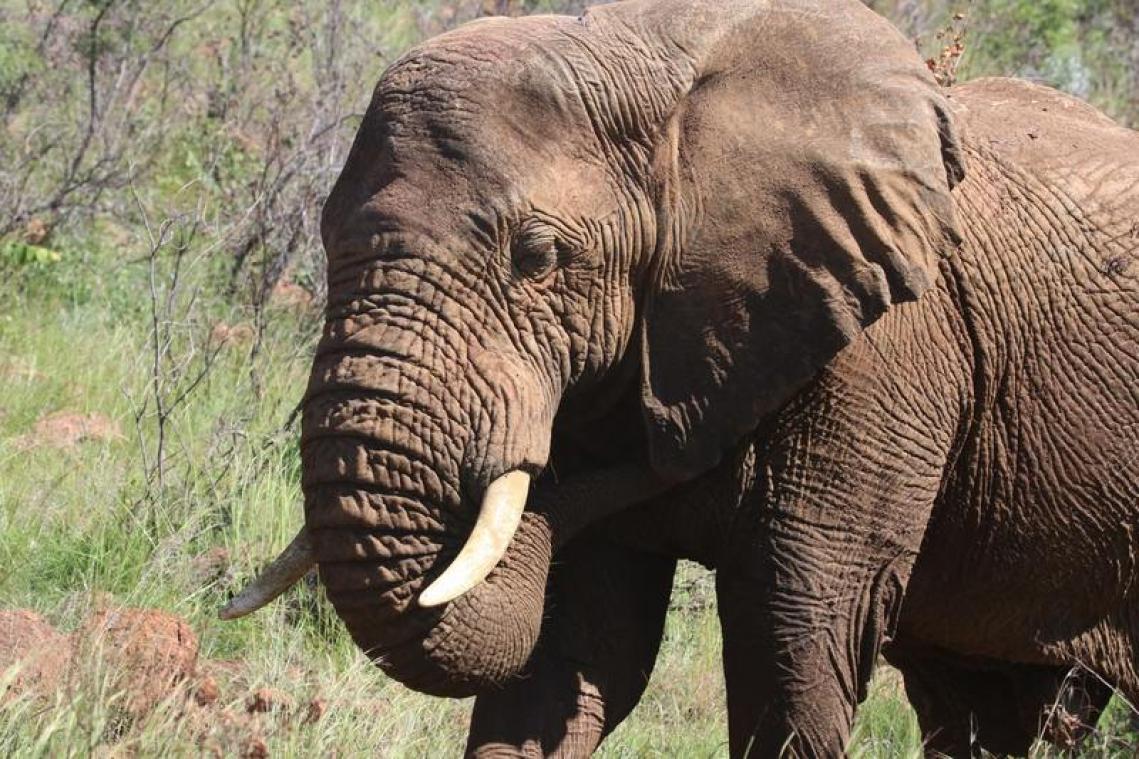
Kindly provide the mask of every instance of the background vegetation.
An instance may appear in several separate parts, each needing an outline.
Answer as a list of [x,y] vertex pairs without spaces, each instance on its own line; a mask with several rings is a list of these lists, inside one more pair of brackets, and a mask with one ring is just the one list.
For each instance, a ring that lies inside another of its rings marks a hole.
[[[176,701],[125,725],[98,657],[81,663],[76,686],[49,699],[3,698],[6,676],[0,673],[0,754],[29,756],[102,753],[349,754],[371,750],[394,756],[453,754],[461,743],[469,704],[424,699],[387,682],[357,654],[310,583],[255,618],[222,626],[214,617],[217,606],[286,542],[300,522],[295,419],[325,294],[318,216],[379,73],[411,43],[480,15],[579,11],[587,2],[500,0],[50,0],[0,0],[0,384],[0,608],[33,608],[63,630],[75,628],[92,609],[121,605],[163,608],[189,619],[220,682],[223,713],[244,713],[248,693],[267,686],[296,703],[327,701],[325,717],[304,722],[278,710],[250,722],[188,720]],[[1139,0],[876,0],[869,4],[894,19],[947,78],[1009,73],[1047,82],[1087,98],[1124,122],[1139,126]],[[678,584],[662,657],[646,700],[606,746],[607,756],[726,755],[717,625],[707,572],[686,565]],[[884,672],[857,724],[855,754],[885,757],[919,755],[921,737],[894,675]],[[1127,710],[1118,704],[1084,750],[1090,755],[1134,754]]]

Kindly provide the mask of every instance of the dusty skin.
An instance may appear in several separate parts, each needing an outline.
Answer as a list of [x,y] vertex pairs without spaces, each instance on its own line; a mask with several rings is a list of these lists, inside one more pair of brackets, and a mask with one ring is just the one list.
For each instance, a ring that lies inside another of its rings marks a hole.
[[[1112,686],[1138,703],[1135,529],[1139,506],[1139,138],[1079,101],[1024,82],[991,79],[942,90],[900,33],[855,0],[628,0],[572,17],[481,20],[415,48],[384,73],[323,217],[330,302],[304,405],[302,444],[307,553],[279,572],[286,577],[315,560],[329,597],[357,643],[390,675],[414,689],[446,697],[478,695],[467,750],[471,755],[587,755],[632,710],[654,665],[677,557],[694,558],[716,569],[733,756],[839,756],[878,655],[899,666],[932,753],[1025,752],[1036,734],[1068,742],[1074,736],[1047,721],[1060,694],[1078,723],[1094,720]],[[419,597],[459,555],[476,522],[472,548],[425,604]],[[1084,664],[1078,698],[1059,693],[1066,674]],[[504,484],[535,477],[520,521],[522,493]]]

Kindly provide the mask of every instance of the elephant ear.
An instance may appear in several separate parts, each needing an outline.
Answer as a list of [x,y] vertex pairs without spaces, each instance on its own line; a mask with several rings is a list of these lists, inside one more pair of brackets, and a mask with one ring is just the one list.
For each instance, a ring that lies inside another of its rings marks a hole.
[[912,47],[892,26],[857,2],[662,2],[646,5],[639,27],[672,44],[683,74],[656,78],[675,100],[658,125],[655,165],[659,171],[660,269],[644,307],[642,400],[654,466],[667,477],[686,479],[708,469],[766,414],[778,408],[893,304],[916,300],[935,280],[940,260],[960,244],[950,190],[963,178],[963,166],[947,100]]

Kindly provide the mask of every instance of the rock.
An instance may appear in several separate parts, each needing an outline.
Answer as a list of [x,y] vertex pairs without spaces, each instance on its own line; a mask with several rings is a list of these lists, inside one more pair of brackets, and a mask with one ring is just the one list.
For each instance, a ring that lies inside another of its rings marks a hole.
[[246,759],[266,759],[270,756],[268,746],[262,738],[254,736],[248,739],[242,752],[242,756]]
[[196,702],[199,706],[206,707],[210,706],[217,702],[220,696],[220,690],[216,680],[212,676],[207,676],[198,680],[194,696]]
[[327,704],[323,699],[317,698],[313,698],[309,703],[306,708],[305,714],[302,720],[302,724],[309,725],[318,722],[324,715],[327,710]]
[[267,688],[260,688],[251,695],[246,704],[246,709],[249,714],[262,713],[268,713],[276,711],[289,711],[292,706],[291,700],[285,693]]

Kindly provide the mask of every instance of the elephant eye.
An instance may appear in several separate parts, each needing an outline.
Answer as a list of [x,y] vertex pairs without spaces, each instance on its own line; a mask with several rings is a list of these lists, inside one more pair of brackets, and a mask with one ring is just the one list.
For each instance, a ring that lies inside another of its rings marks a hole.
[[562,238],[551,225],[536,221],[528,221],[522,226],[512,245],[512,264],[518,274],[530,279],[542,279],[550,275],[562,261],[566,259],[572,251],[572,246]]

